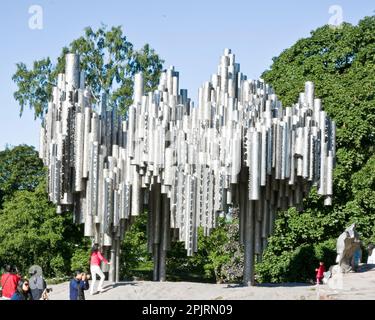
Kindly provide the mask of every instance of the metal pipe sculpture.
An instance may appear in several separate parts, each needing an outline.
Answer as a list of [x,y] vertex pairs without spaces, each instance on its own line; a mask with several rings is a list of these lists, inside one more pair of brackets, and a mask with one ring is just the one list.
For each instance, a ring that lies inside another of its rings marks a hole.
[[148,206],[148,248],[154,258],[154,280],[166,280],[166,254],[172,240],[184,241],[188,256],[197,250],[197,228],[202,226],[207,236],[216,225],[218,213],[227,210],[228,206],[239,206],[240,237],[245,249],[244,283],[253,285],[255,256],[260,258],[272,231],[277,210],[295,206],[299,207],[313,185],[317,185],[319,194],[324,196],[326,205],[331,205],[332,187],[332,174],[335,156],[335,123],[328,118],[319,99],[314,99],[314,84],[308,81],[295,106],[284,108],[270,87],[261,80],[249,80],[240,71],[240,67],[230,50],[226,48],[216,74],[200,88],[198,106],[194,107],[185,90],[179,88],[179,73],[172,67],[161,74],[159,86],[154,92],[144,93],[142,73],[135,76],[133,105],[129,107],[125,121],[113,110],[107,109],[106,96],[102,96],[100,114],[92,108],[90,92],[84,85],[84,73],[79,70],[79,57],[74,54],[67,54],[65,74],[59,74],[41,133],[40,155],[49,169],[48,187],[50,200],[57,205],[57,212],[73,210],[76,223],[84,223],[84,234],[105,247],[112,262],[109,272],[109,279],[118,282],[119,250],[125,231],[132,219],[143,211],[144,205]]

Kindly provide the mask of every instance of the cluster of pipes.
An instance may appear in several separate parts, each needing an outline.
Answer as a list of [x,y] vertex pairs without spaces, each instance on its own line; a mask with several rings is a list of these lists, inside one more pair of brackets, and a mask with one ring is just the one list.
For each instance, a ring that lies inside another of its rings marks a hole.
[[73,210],[76,223],[84,223],[84,234],[104,247],[106,256],[112,260],[109,271],[109,280],[119,281],[120,243],[133,217],[148,209],[148,249],[154,260],[154,280],[166,281],[166,253],[172,241],[184,241],[188,256],[197,251],[197,230],[201,225],[206,236],[216,227],[218,215],[232,208],[239,208],[240,236],[245,251],[244,284],[254,284],[254,268],[255,258],[259,259],[267,244],[267,238],[272,232],[276,211],[295,206],[301,208],[303,199],[315,184],[325,204],[330,206],[332,199],[332,174],[335,156],[335,125],[322,109],[321,99],[314,99],[314,84],[308,81],[295,106],[284,108],[269,85],[260,80],[249,80],[240,71],[240,67],[230,50],[226,48],[216,74],[199,89],[199,100],[197,108],[188,97],[187,90],[179,89],[179,73],[172,67],[162,73],[157,90],[144,93],[142,74],[136,74],[134,82],[134,99],[125,118],[107,106],[105,93],[100,102],[100,113],[93,108],[89,87],[85,87],[84,72],[80,72],[78,54],[67,54],[65,74],[60,74],[41,131],[40,156],[49,169],[48,186],[50,200],[57,205],[58,212]]

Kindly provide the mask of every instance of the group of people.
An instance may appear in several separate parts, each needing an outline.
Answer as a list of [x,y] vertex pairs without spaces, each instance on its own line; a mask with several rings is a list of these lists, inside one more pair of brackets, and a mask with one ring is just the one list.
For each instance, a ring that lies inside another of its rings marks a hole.
[[[29,280],[25,278],[23,279],[15,266],[6,265],[4,274],[1,277],[0,285],[1,284],[2,299],[19,300],[47,300],[48,298],[46,288],[46,283],[42,275],[38,274],[36,270],[30,274],[31,276]],[[84,291],[90,289],[90,293],[91,295],[95,294],[94,289],[97,274],[100,278],[99,284],[97,290],[99,293],[103,293],[103,285],[105,276],[100,267],[101,262],[107,264],[111,264],[103,256],[99,249],[98,244],[94,244],[91,250],[90,259],[90,270],[92,277],[92,284],[90,288],[89,282],[90,276],[87,274],[78,270],[75,273],[73,278],[70,282],[69,288],[70,300],[85,300],[85,296]],[[318,268],[315,269],[316,275],[316,284],[321,284],[324,276],[325,269],[324,262],[321,261]],[[368,248],[369,254],[368,263],[375,263],[375,258],[372,256],[375,255],[375,247],[372,243]],[[361,252],[359,248],[353,257],[353,261],[354,267],[358,265],[361,259]]]
[[[30,273],[30,279],[24,278],[20,275],[16,267],[9,265],[5,265],[5,271],[1,277],[0,283],[1,287],[1,298],[5,300],[46,300],[48,299],[46,282],[41,274],[35,270]],[[85,300],[85,296],[84,291],[90,289],[90,294],[93,295],[95,294],[94,290],[97,274],[100,278],[97,290],[100,293],[104,292],[103,287],[105,276],[100,267],[101,262],[107,264],[111,264],[103,256],[99,249],[98,244],[94,244],[91,250],[90,259],[90,270],[92,277],[92,283],[90,287],[89,283],[90,275],[87,274],[78,270],[75,272],[74,276],[69,285],[69,294],[70,300]]]
[[37,273],[36,271],[30,274],[30,279],[22,278],[15,266],[7,265],[5,267],[5,271],[1,277],[0,284],[1,284],[2,300],[44,300],[48,299],[46,288],[46,283],[42,275]]

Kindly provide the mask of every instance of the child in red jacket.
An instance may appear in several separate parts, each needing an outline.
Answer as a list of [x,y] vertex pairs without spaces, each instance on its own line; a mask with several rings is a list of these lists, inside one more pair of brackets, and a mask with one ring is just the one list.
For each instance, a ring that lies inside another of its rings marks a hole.
[[317,268],[315,269],[316,275],[316,284],[318,284],[322,283],[322,280],[324,276],[325,269],[324,262],[320,262],[319,264],[319,268]]

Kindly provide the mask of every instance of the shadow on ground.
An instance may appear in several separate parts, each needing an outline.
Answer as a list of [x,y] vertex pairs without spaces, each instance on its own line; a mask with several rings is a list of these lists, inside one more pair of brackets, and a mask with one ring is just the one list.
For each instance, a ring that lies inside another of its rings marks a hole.
[[[253,287],[259,287],[264,288],[271,287],[269,288],[276,287],[274,288],[281,287],[291,288],[294,287],[314,287],[314,285],[309,283],[277,283],[273,284],[267,283],[265,284],[257,284]],[[247,287],[246,285],[242,284],[228,284],[226,288],[225,286],[226,289],[236,288],[240,288]]]

